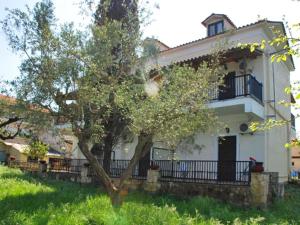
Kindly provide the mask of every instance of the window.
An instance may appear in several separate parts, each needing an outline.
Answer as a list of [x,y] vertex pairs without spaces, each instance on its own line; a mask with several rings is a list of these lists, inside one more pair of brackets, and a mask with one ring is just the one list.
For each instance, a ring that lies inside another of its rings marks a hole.
[[208,28],[208,36],[213,36],[217,34],[222,33],[224,30],[224,24],[223,20],[221,21],[219,21],[215,23],[209,25]]

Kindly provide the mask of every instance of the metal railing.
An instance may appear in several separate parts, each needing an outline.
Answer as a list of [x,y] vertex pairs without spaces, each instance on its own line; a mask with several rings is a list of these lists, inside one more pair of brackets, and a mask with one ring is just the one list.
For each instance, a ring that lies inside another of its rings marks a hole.
[[160,180],[163,181],[189,182],[200,183],[228,183],[244,185],[249,185],[251,180],[251,162],[247,161],[223,161],[201,160],[156,160],[151,162],[159,167],[161,177]]
[[67,172],[78,173],[78,175],[81,171],[81,170],[85,163],[88,163],[88,160],[84,159],[53,159],[49,161],[48,169],[52,172],[58,171],[59,172]]
[[250,96],[262,103],[263,97],[263,91],[262,87],[263,87],[262,83],[258,82],[255,77],[249,74],[245,74],[247,75],[242,75],[229,77],[224,79],[224,84],[217,87],[212,91],[210,93],[212,100],[223,100],[230,99],[243,96]]
[[21,170],[32,171],[38,171],[39,169],[39,163],[37,162],[27,162],[21,161],[13,160],[9,162],[9,166],[13,168],[20,168]]
[[[163,181],[183,182],[206,183],[229,183],[243,185],[249,185],[251,180],[251,172],[249,168],[251,168],[251,162],[247,161],[224,161],[202,160],[155,160],[149,161],[140,161],[134,168],[132,172],[132,177],[136,179],[147,179],[147,170],[151,167],[158,167],[161,176],[160,180]],[[80,173],[83,166],[88,166],[88,175],[92,177],[95,176],[95,172],[85,159],[74,159],[66,161],[60,160],[54,164],[49,163],[49,171]],[[119,178],[129,165],[130,160],[111,160],[110,164],[110,168],[108,173],[110,177]],[[103,164],[103,160],[98,160],[101,166]]]
[[[132,172],[132,178],[139,179],[147,179],[147,171],[150,167],[159,169],[160,175],[160,181],[178,182],[201,183],[226,184],[243,185],[249,185],[251,181],[251,161],[228,161],[206,160],[154,160],[140,161],[134,168]],[[48,171],[53,172],[63,172],[80,174],[83,167],[88,167],[88,176],[92,177],[95,176],[95,172],[86,159],[57,159],[48,163]],[[111,160],[110,164],[110,168],[108,173],[111,178],[119,178],[127,168],[131,160]],[[30,171],[39,171],[39,164],[35,162],[29,162],[11,161],[10,166],[19,168]],[[103,164],[103,160],[98,160],[101,166]]]
[[[110,164],[110,168],[109,171],[107,171],[110,177],[115,178],[120,178],[123,173],[127,168],[130,162],[130,160],[111,160]],[[132,171],[132,177],[136,179],[146,179],[147,177],[147,170],[148,170],[150,166],[149,161],[147,162],[140,161],[137,165],[135,165]],[[92,167],[89,167],[88,175],[92,177],[93,176],[95,176],[95,171],[93,171]],[[101,164],[99,165],[103,165],[103,160],[98,160],[98,162]],[[149,165],[147,165],[148,162]]]

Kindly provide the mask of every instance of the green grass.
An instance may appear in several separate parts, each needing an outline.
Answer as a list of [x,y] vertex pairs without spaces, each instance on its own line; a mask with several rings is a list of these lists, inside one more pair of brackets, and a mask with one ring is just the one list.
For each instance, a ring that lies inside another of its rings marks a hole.
[[70,224],[74,225],[119,224],[129,225],[133,224],[140,225],[144,224],[155,225],[164,224],[168,225],[179,224],[272,224],[300,224],[300,188],[290,186],[287,191],[287,195],[285,199],[277,202],[267,210],[244,209],[219,202],[210,198],[196,197],[188,199],[180,199],[170,196],[156,196],[140,192],[130,193],[122,207],[118,209],[112,208],[109,198],[101,189],[93,187],[83,186],[74,183],[51,180],[43,180],[23,173],[18,170],[0,166],[0,224],[18,224],[22,225],[33,224],[50,224],[59,225]]

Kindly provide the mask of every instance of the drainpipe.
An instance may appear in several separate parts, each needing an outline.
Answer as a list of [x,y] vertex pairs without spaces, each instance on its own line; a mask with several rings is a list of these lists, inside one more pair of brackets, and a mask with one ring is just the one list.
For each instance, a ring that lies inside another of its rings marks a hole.
[[[269,81],[270,81],[269,76],[270,69],[269,58],[267,57],[267,53],[265,53],[262,55],[263,59],[263,64],[264,82],[264,95],[263,95],[265,100],[264,109],[265,113],[265,118],[266,120],[269,114],[268,104],[267,104],[269,97],[269,90],[268,92],[270,86]],[[265,145],[264,158],[264,162],[266,170],[268,170],[268,166],[269,146],[269,131],[265,131],[264,133],[265,139]]]
[[[274,63],[272,63],[272,73],[273,89],[273,100],[270,101],[273,101],[274,111],[275,121],[276,119],[276,110],[277,112],[276,107],[276,95],[275,80],[275,74],[274,67]],[[269,58],[271,55],[270,53],[270,55]]]

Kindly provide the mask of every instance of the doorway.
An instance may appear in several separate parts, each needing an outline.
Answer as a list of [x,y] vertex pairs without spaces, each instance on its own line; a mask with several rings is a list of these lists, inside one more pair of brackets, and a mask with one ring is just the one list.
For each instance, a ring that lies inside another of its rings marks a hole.
[[236,177],[236,145],[237,141],[236,140],[236,136],[225,136],[223,137],[219,137],[218,140],[218,180],[225,181],[235,181]]
[[229,72],[224,78],[224,82],[223,84],[219,86],[219,100],[222,100],[234,98],[236,94],[236,90],[235,77],[236,73],[234,72]]

